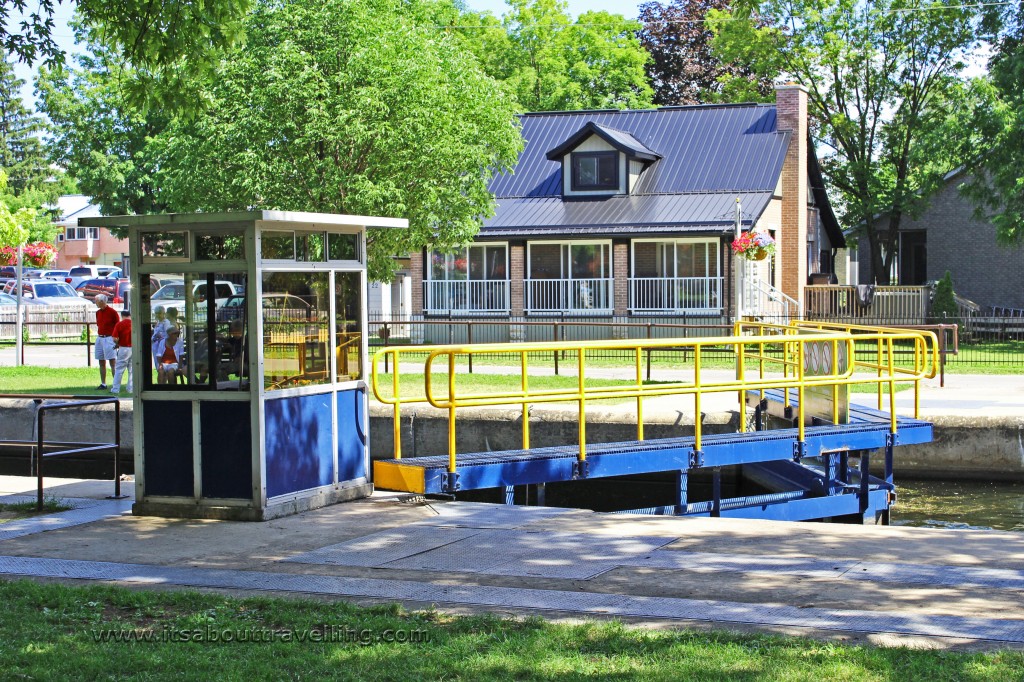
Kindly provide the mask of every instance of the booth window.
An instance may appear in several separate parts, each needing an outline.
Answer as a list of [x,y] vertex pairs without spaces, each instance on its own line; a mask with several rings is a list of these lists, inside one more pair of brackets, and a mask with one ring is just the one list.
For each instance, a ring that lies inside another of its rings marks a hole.
[[263,231],[261,239],[262,245],[262,258],[265,260],[295,260],[295,233],[290,231]]
[[189,233],[185,231],[168,231],[166,232],[150,232],[141,234],[141,254],[143,262],[158,260],[189,260]]
[[361,360],[362,356],[362,330],[361,326],[363,297],[361,291],[361,278],[359,272],[336,272],[335,277],[336,352],[338,381],[358,380],[362,378],[363,369]]
[[341,234],[333,233],[328,235],[328,256],[329,260],[334,261],[343,260],[356,261],[360,260],[359,249],[359,234]]
[[196,252],[197,260],[245,260],[244,237],[243,231],[239,230],[228,233],[214,234],[200,234],[196,236]]
[[296,260],[307,262],[324,262],[326,259],[326,241],[325,234],[320,232],[306,233],[308,232],[298,232],[296,235]]
[[159,278],[161,286],[155,290],[147,286],[141,293],[141,308],[139,318],[144,321],[142,335],[144,349],[145,387],[167,390],[186,388],[198,388],[224,390],[244,390],[248,388],[248,344],[246,304],[244,277],[241,273],[180,273],[155,275],[150,281]]
[[265,272],[262,279],[263,291],[261,302],[263,317],[263,331],[264,386],[267,391],[330,383],[329,328],[329,272]]

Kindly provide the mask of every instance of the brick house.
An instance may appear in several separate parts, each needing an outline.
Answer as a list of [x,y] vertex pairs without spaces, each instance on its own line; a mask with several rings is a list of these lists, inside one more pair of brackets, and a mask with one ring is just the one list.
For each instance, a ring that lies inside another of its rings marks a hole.
[[[1024,309],[1024,245],[1006,246],[997,243],[995,226],[987,220],[974,216],[974,203],[960,194],[959,188],[969,178],[961,168],[948,174],[942,187],[930,200],[927,209],[915,219],[904,216],[901,220],[891,279],[893,284],[920,285],[941,279],[948,270],[951,274],[956,292],[982,306]],[[860,282],[869,283],[874,281],[866,237],[861,237],[858,241]],[[887,229],[887,216],[882,215],[875,223],[876,229]]]
[[593,111],[530,113],[521,116],[525,147],[512,174],[497,175],[489,185],[497,200],[496,215],[486,221],[473,243],[452,254],[427,249],[411,255],[412,314],[423,318],[477,316],[523,319],[572,316],[605,317],[624,321],[729,320],[734,316],[734,259],[729,248],[734,235],[739,201],[741,229],[765,231],[776,237],[777,255],[762,262],[744,261],[744,314],[763,312],[763,301],[790,300],[796,309],[812,273],[831,273],[837,251],[846,245],[826,195],[807,127],[807,90],[797,84],[777,87],[775,104],[704,105],[633,111]]

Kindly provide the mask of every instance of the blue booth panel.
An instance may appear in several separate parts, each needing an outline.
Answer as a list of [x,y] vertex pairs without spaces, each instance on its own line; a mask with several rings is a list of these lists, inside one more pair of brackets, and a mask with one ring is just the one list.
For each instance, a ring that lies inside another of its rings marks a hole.
[[145,451],[144,474],[145,496],[194,497],[192,406],[191,401],[142,401],[143,421],[143,438]]
[[338,449],[337,453],[338,479],[340,483],[366,477],[366,434],[364,430],[364,420],[366,413],[366,405],[365,392],[362,390],[338,391],[337,399]]
[[333,484],[333,464],[331,393],[270,399],[265,399],[266,486],[267,496],[272,497]]
[[207,401],[200,403],[201,469],[202,497],[207,498],[227,498],[252,499],[252,463],[251,404],[247,401]]

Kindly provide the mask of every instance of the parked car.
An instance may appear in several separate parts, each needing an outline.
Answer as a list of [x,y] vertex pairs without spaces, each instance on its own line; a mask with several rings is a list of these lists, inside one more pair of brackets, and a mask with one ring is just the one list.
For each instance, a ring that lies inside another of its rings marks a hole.
[[68,276],[69,272],[68,270],[44,270],[41,275],[43,278],[56,280],[61,281],[65,281],[65,278]]
[[[27,280],[22,282],[22,292],[23,302],[35,305],[59,305],[73,307],[92,308],[91,304],[79,295],[66,283],[47,280]],[[5,285],[4,293],[16,295],[14,280]]]
[[[314,318],[311,305],[298,296],[282,293],[263,293],[261,302],[263,310],[264,320],[275,321],[306,321]],[[222,304],[218,305],[217,320],[222,321],[241,318],[244,312],[245,298],[244,294],[238,294],[229,298]]]
[[127,303],[131,285],[130,280],[126,278],[113,279],[108,278],[86,280],[77,288],[77,292],[90,302],[94,302],[97,295],[102,294],[106,295],[109,303],[116,305],[122,305]]
[[100,278],[118,278],[122,277],[122,273],[121,269],[115,266],[95,265],[83,265],[72,267],[69,271],[67,276],[64,281],[74,289],[86,280]]
[[[175,307],[180,315],[185,313],[186,284],[181,280],[163,286],[150,297],[150,302],[152,307],[160,305],[166,309]],[[215,281],[215,300],[217,305],[221,306],[236,293],[233,283],[228,281]],[[206,308],[207,292],[206,282],[194,282],[192,292],[193,300],[198,307]]]
[[17,299],[9,294],[4,293],[0,292],[0,306],[17,305]]

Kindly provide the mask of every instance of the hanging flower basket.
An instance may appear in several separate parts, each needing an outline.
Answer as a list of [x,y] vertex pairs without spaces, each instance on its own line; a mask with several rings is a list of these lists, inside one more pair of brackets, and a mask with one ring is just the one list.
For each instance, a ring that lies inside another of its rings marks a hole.
[[[32,267],[41,268],[48,266],[56,258],[57,250],[55,246],[44,242],[37,242],[33,244],[28,244],[23,247],[23,265]],[[17,265],[17,247],[6,246],[0,249],[0,265]]]
[[775,253],[776,242],[768,233],[749,231],[744,233],[738,238],[733,241],[731,247],[733,252],[748,260],[757,261],[762,260]]

